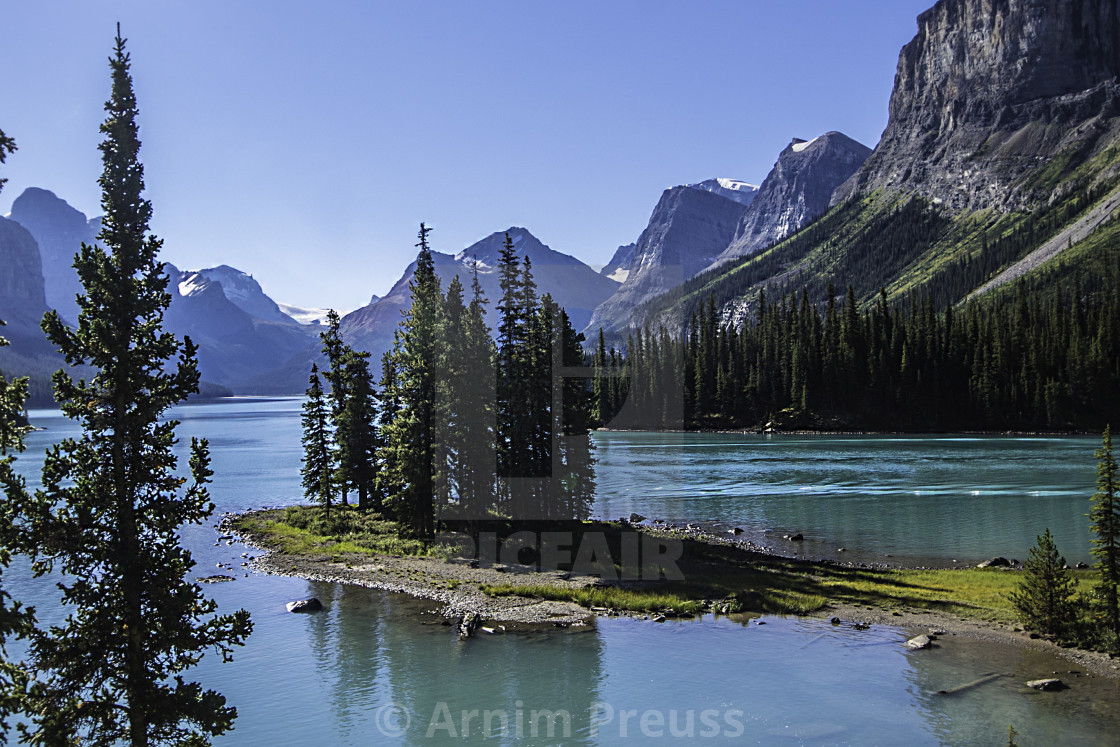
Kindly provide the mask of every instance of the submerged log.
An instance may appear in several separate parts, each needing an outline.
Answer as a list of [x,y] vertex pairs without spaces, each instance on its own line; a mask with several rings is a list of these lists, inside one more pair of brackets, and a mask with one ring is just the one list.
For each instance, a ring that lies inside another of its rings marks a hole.
[[936,693],[942,695],[951,695],[967,691],[972,689],[994,681],[1003,677],[1003,674],[995,673],[990,673],[978,679],[952,688],[940,690]]

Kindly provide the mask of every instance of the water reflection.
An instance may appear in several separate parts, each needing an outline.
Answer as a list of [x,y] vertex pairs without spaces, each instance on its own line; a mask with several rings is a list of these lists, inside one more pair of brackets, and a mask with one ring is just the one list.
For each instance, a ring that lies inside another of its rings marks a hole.
[[[1071,678],[1072,689],[1061,694],[1024,691],[1023,682],[1072,665],[1021,651],[950,636],[937,650],[908,653],[901,648],[904,632],[881,626],[862,632],[816,620],[723,618],[659,624],[631,619],[601,619],[593,629],[484,636],[464,642],[427,612],[436,605],[374,590],[256,574],[244,577],[241,545],[218,544],[212,526],[186,528],[182,535],[198,561],[197,576],[215,573],[217,562],[234,566],[237,581],[205,587],[225,613],[245,606],[256,629],[231,666],[207,657],[191,677],[224,694],[240,711],[235,730],[216,743],[234,745],[315,743],[326,745],[481,743],[484,711],[506,711],[511,731],[484,743],[523,744],[701,743],[706,744],[1003,744],[1008,723],[1015,723],[1020,744],[1104,743],[1120,732],[1120,693],[1116,682]],[[1041,526],[1050,525],[1068,559],[1078,558],[1072,535],[1084,536],[1082,496],[1091,493],[1093,439],[763,438],[701,434],[612,434],[599,436],[601,515],[643,514],[685,520],[746,521],[807,531],[806,553],[828,543],[953,552],[970,542],[987,554],[1023,554]],[[183,444],[193,435],[210,437],[215,447],[212,497],[220,512],[299,501],[299,401],[242,403],[178,409]],[[5,587],[39,606],[42,619],[61,616],[50,581],[33,581],[19,562],[3,577]],[[517,710],[529,734],[532,710],[568,711],[572,718],[572,738],[517,738]],[[34,484],[42,448],[73,430],[68,421],[44,413],[32,418],[52,430],[34,433],[20,466]],[[933,695],[991,671],[1010,675],[955,696]],[[325,602],[323,613],[290,615],[283,604],[311,596]],[[477,711],[463,739],[463,711]]]

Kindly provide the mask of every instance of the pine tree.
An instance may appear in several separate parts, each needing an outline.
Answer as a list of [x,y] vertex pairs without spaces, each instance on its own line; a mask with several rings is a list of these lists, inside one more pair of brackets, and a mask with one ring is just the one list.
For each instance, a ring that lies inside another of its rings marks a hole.
[[178,475],[173,451],[177,422],[163,419],[168,408],[197,390],[199,378],[194,345],[162,330],[162,320],[170,301],[163,265],[156,257],[162,242],[147,234],[152,205],[142,197],[143,179],[129,58],[118,29],[112,64],[112,92],[103,126],[102,226],[98,246],[83,245],[74,263],[84,288],[76,329],[68,328],[55,312],[47,313],[42,328],[71,365],[86,364],[94,371],[92,378],[75,382],[64,370],[54,374],[55,395],[65,415],[82,423],[83,435],[55,445],[45,456],[41,491],[20,506],[36,572],[61,571],[58,584],[70,616],[34,639],[30,654],[40,677],[32,686],[26,711],[37,716],[39,742],[60,743],[78,739],[90,745],[172,743],[202,744],[231,728],[237,712],[218,694],[182,677],[210,649],[228,660],[233,646],[242,644],[252,627],[246,611],[213,617],[217,605],[185,578],[195,563],[179,542],[180,527],[203,522],[214,511],[205,486],[210,477],[208,443],[192,438],[189,478]]
[[388,435],[400,411],[400,393],[397,386],[397,361],[399,357],[400,340],[399,330],[394,333],[394,341],[389,351],[385,352],[382,357],[382,375],[380,383],[380,391],[377,397],[379,405],[378,425],[379,429],[378,448],[376,456],[379,468],[375,479],[376,493],[382,502],[384,511],[389,498],[396,495],[400,489],[399,474],[394,452],[390,451]]
[[1065,567],[1065,559],[1059,554],[1050,532],[1047,528],[1043,535],[1037,537],[1037,545],[1030,549],[1023,576],[1018,588],[1009,596],[1025,627],[1050,635],[1059,635],[1067,631],[1075,621],[1076,609],[1073,600],[1076,584]]
[[[596,488],[593,452],[594,446],[589,434],[594,424],[594,404],[586,379],[572,376],[573,369],[582,368],[584,335],[574,329],[565,310],[559,309],[559,345],[561,349],[561,363],[565,370],[561,385],[553,389],[562,391],[562,398],[559,447],[561,452],[560,473],[552,472],[553,483],[559,484],[562,492],[562,502],[559,508],[559,518],[584,521],[589,518]],[[590,376],[595,369],[587,369]]]
[[420,250],[411,284],[411,305],[399,327],[396,348],[391,352],[394,368],[393,383],[396,412],[384,432],[386,469],[391,471],[397,492],[387,498],[401,532],[409,536],[425,539],[434,537],[435,416],[437,369],[437,347],[443,299],[427,239],[430,230],[422,223],[418,234]]
[[483,309],[486,303],[476,272],[472,284],[473,297],[468,306],[464,304],[462,284],[455,276],[447,290],[441,329],[441,355],[439,385],[439,440],[441,451],[437,472],[442,505],[454,504],[456,517],[468,521],[468,531],[487,515],[493,492],[495,469],[494,440],[494,373],[493,344],[486,326]]
[[[0,504],[0,580],[11,559],[11,550],[19,546],[20,540],[11,509],[26,495],[26,482],[14,472],[13,462],[15,458],[12,453],[22,452],[24,448],[23,436],[31,429],[22,417],[27,394],[27,378],[18,378],[8,383],[0,373],[0,483],[9,499]],[[28,680],[26,671],[18,665],[7,661],[6,642],[12,638],[25,638],[33,632],[35,622],[34,611],[23,607],[0,586],[0,741],[4,741],[8,729],[7,716],[20,710],[23,692]],[[3,156],[2,143],[4,134],[0,131],[0,162]],[[0,337],[0,348],[9,344],[5,338]]]
[[460,458],[458,490],[461,512],[473,527],[477,522],[488,517],[495,499],[496,461],[496,415],[495,346],[487,327],[484,314],[486,302],[476,271],[472,281],[472,300],[468,306],[463,325],[463,370],[464,384],[458,420],[463,446]]
[[529,320],[527,311],[523,306],[524,296],[521,289],[522,273],[511,237],[507,233],[499,253],[499,284],[502,294],[497,306],[498,326],[496,357],[496,431],[498,505],[501,510],[508,512],[512,509],[512,478],[524,476],[526,455],[524,400],[527,374],[525,356]]
[[[330,309],[327,315],[327,329],[319,335],[322,343],[321,351],[327,359],[327,368],[323,373],[323,378],[329,386],[327,397],[330,413],[330,422],[335,429],[342,420],[347,406],[350,383],[346,369],[348,358],[354,351],[344,342],[340,332],[340,318],[336,310]],[[348,489],[351,482],[349,471],[354,461],[347,452],[349,442],[339,439],[331,456],[335,482],[339,490],[342,505],[348,505]]]
[[334,491],[334,471],[332,455],[332,437],[329,419],[329,408],[326,404],[317,366],[313,364],[306,393],[307,399],[303,406],[302,422],[304,455],[301,473],[305,497],[323,506],[325,514],[328,520]]
[[337,482],[342,490],[352,489],[358,494],[358,508],[380,511],[383,505],[377,486],[377,456],[380,446],[380,438],[377,427],[377,404],[373,381],[368,362],[369,354],[348,348],[341,365],[347,383],[345,399],[340,416],[336,424],[337,460],[338,465]]
[[1092,505],[1089,515],[1092,530],[1094,534],[1092,554],[1096,558],[1099,577],[1097,597],[1103,610],[1106,627],[1114,642],[1120,639],[1120,605],[1118,601],[1118,587],[1120,583],[1120,481],[1111,441],[1110,427],[1106,427],[1103,434],[1101,448],[1094,453],[1098,461],[1097,474],[1097,490],[1092,499]]
[[[27,378],[17,378],[9,383],[0,371],[0,483],[9,499],[0,504],[0,580],[11,559],[11,549],[18,544],[11,509],[26,489],[24,480],[16,475],[12,465],[14,458],[9,452],[23,452],[23,436],[30,429],[23,416],[28,387]],[[27,636],[34,628],[34,610],[23,609],[0,585],[0,740],[4,739],[8,731],[7,717],[20,709],[22,692],[28,678],[21,667],[7,661],[6,643],[9,638]],[[16,149],[15,142],[0,130],[0,164],[4,163],[7,155]],[[9,342],[0,335],[0,347],[7,346]],[[0,190],[7,180],[0,178]],[[6,323],[0,319],[0,327]]]

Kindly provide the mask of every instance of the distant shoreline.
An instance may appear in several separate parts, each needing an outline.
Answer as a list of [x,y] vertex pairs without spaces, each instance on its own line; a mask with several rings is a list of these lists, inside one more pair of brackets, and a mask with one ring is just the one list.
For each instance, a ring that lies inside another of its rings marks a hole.
[[932,430],[896,430],[814,430],[798,429],[793,430],[739,429],[636,429],[601,427],[592,432],[702,434],[755,435],[780,436],[789,435],[812,436],[852,436],[856,435],[879,436],[930,436],[934,435],[953,436],[1100,436],[1096,431],[1072,430],[1058,430],[1052,431],[1042,430],[1024,431],[1008,430],[990,431],[980,430],[958,431]]

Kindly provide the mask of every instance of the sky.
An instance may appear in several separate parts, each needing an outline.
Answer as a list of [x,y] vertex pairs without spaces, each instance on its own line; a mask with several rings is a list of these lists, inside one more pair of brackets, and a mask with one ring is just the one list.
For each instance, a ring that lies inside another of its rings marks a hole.
[[917,33],[916,17],[934,0],[605,0],[499,1],[369,0],[0,0],[4,42],[0,46],[0,128],[19,145],[0,172],[9,180],[0,196],[0,215],[27,186],[47,188],[89,216],[100,214],[98,130],[109,89],[108,60],[118,20],[132,59],[148,197],[154,205],[153,232],[164,239],[163,259],[185,270],[228,264],[253,275],[277,302],[351,310],[386,292],[414,256],[419,222],[432,226],[432,248],[453,254],[495,231],[522,225],[553,249],[604,265],[618,246],[636,241],[664,189],[717,176],[761,183],[788,141],[837,129],[873,148],[883,132],[899,49]]

